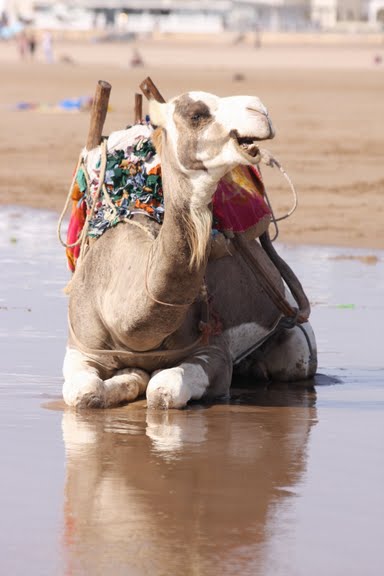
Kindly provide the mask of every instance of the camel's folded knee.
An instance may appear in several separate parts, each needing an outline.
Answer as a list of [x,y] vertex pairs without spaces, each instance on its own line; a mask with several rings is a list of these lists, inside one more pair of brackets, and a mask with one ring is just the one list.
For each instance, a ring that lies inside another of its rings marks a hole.
[[179,366],[159,371],[155,373],[149,382],[147,390],[147,396],[148,408],[155,409],[184,408],[190,399],[200,399],[207,391],[209,384],[209,380],[207,374],[199,364],[185,363]]
[[72,354],[67,357],[64,368],[64,373],[65,381],[63,387],[63,396],[66,403],[70,406],[81,408],[105,408],[117,406],[136,400],[140,395],[144,394],[149,380],[149,374],[144,371],[139,369],[129,368],[119,370],[111,377],[105,380],[101,379],[96,369],[85,364],[73,363],[74,359],[79,360],[79,358]]
[[103,408],[107,406],[104,381],[96,375],[88,372],[84,370],[85,371],[80,371],[69,379],[64,381],[63,390],[63,398],[67,405],[78,408]]
[[149,382],[146,395],[148,408],[153,409],[158,409],[183,408],[192,397],[184,379],[183,369],[180,367],[176,367],[158,371],[154,374]]

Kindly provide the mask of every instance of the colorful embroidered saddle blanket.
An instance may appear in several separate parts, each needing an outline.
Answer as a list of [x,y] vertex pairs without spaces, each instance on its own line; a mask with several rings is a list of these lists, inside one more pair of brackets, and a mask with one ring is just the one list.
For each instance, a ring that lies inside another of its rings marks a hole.
[[[137,124],[125,130],[115,132],[110,135],[106,144],[106,165],[104,182],[100,184],[101,161],[102,163],[100,147],[88,152],[84,149],[83,164],[78,170],[72,192],[72,210],[67,235],[67,245],[75,244],[84,226],[87,214],[89,218],[87,235],[97,239],[108,229],[120,222],[132,218],[138,212],[143,212],[161,224],[164,217],[164,201],[163,197],[160,160],[151,140],[153,129],[150,124]],[[246,232],[256,237],[266,230],[270,222],[271,212],[265,200],[264,187],[260,173],[256,167],[239,165],[220,180],[213,199],[213,233],[221,232],[227,235]],[[67,248],[66,252],[69,268],[74,272],[79,252],[79,245]]]

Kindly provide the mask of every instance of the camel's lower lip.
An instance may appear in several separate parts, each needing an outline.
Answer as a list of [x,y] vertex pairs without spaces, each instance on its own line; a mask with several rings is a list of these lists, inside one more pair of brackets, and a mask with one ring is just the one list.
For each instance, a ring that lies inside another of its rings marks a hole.
[[258,140],[253,137],[245,136],[239,136],[237,134],[235,139],[237,146],[241,153],[247,157],[249,157],[254,160],[258,155],[259,153]]

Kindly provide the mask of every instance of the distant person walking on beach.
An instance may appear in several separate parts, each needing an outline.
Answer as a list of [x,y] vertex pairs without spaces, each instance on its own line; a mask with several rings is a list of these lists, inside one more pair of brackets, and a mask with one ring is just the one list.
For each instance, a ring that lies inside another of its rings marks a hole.
[[30,32],[27,38],[27,44],[29,55],[32,61],[34,59],[36,48],[37,43],[36,42],[36,38],[33,32]]
[[144,65],[143,59],[138,49],[137,48],[133,50],[133,54],[130,63],[131,67],[140,67]]
[[17,35],[16,39],[17,47],[21,60],[24,60],[29,50],[28,41],[28,39],[24,30],[23,30]]
[[8,15],[6,11],[2,11],[0,18],[0,29],[2,28],[6,28],[9,24],[9,20]]
[[52,34],[48,31],[47,30],[43,35],[42,42],[42,46],[44,54],[45,60],[48,63],[52,63],[53,61]]

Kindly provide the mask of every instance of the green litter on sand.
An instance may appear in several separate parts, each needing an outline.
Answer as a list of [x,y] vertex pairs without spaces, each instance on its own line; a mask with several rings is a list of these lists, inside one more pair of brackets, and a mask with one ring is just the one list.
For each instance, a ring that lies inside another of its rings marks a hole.
[[340,304],[336,306],[336,308],[341,309],[354,309],[356,308],[355,304]]

